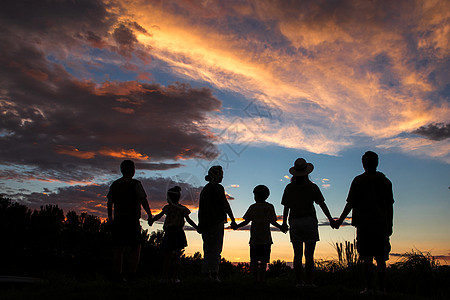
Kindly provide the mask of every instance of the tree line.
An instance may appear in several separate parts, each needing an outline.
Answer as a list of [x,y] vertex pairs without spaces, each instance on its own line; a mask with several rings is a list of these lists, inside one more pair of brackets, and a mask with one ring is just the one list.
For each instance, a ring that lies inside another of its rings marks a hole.
[[[0,195],[0,240],[3,244],[0,248],[0,257],[2,261],[0,265],[0,275],[20,275],[44,277],[50,272],[60,272],[77,276],[84,276],[88,274],[109,274],[111,270],[112,254],[112,240],[109,224],[98,217],[84,212],[79,214],[73,210],[66,213],[56,205],[44,205],[37,209],[33,210],[22,204]],[[160,247],[164,231],[155,231],[141,230],[142,242],[141,263],[139,272],[143,275],[158,276],[161,268],[162,254]],[[199,273],[201,269],[201,254],[197,252],[191,256],[182,255],[183,272],[194,274]],[[224,274],[241,273],[249,273],[249,267],[247,263],[234,264],[222,258],[221,269]],[[291,269],[284,261],[276,261],[269,265],[269,276],[276,276]]]

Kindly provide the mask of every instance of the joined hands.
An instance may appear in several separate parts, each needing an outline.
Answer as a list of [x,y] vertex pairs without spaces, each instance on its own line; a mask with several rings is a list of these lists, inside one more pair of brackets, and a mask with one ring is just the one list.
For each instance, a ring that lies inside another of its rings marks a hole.
[[236,230],[239,228],[236,222],[233,220],[230,225],[231,229]]
[[340,225],[341,227],[342,221],[341,219],[336,220],[332,219],[330,221],[330,226],[334,229],[339,229]]

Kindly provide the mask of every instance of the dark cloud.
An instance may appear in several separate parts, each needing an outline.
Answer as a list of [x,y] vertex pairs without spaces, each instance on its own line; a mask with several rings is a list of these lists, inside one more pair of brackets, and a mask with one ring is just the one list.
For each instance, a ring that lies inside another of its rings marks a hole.
[[[121,24],[113,30],[112,36],[115,41],[118,45],[118,53],[126,57],[131,58],[131,55],[135,49],[136,44],[138,44],[138,41],[134,32],[132,29],[124,24]],[[140,26],[137,23],[133,25],[138,31],[145,30]]]
[[[86,212],[96,215],[102,218],[107,218],[107,200],[106,196],[109,190],[110,183],[106,184],[80,185],[59,188],[53,192],[45,188],[42,193],[20,194],[12,195],[15,199],[19,199],[20,203],[27,205],[30,209],[37,209],[41,206],[48,205],[57,205],[67,213],[70,209],[79,213]],[[192,182],[179,181],[175,181],[171,178],[137,178],[142,184],[147,194],[147,198],[152,210],[157,211],[167,204],[166,197],[168,189],[178,184],[182,189],[180,203],[186,206],[192,210],[198,208],[198,198],[202,187],[192,185]],[[145,212],[143,212],[143,217],[146,217]]]
[[450,123],[445,124],[443,123],[433,123],[426,126],[422,126],[411,133],[421,135],[429,139],[438,141],[443,140],[444,140],[450,137]]
[[137,43],[137,39],[135,35],[132,30],[123,24],[120,24],[114,31],[112,35],[116,42],[122,46],[126,46],[131,47],[136,43]]
[[12,0],[5,0],[0,2],[0,29],[8,34],[15,34],[19,43],[33,43],[50,55],[66,59],[70,56],[74,57],[86,52],[84,44],[97,48],[106,48],[128,58],[133,54],[146,60],[149,57],[142,57],[144,51],[147,47],[139,43],[135,36],[134,31],[149,35],[144,28],[134,21],[123,22],[119,20],[127,11],[116,1],[88,0],[75,1],[69,0],[54,1]]
[[[101,1],[1,1],[0,9],[0,93],[0,165],[22,166],[22,170],[10,171],[3,174],[3,178],[72,181],[89,181],[97,176],[117,170],[118,163],[126,157],[137,161],[139,169],[154,170],[165,170],[182,166],[178,163],[167,163],[163,161],[196,158],[210,159],[217,156],[218,150],[213,144],[212,134],[203,123],[208,113],[220,110],[221,102],[214,97],[209,89],[195,88],[179,83],[167,87],[156,84],[147,84],[134,81],[107,81],[99,84],[89,79],[80,80],[67,72],[65,65],[59,64],[57,57],[83,56],[85,49],[91,47],[115,49],[128,60],[133,53],[147,63],[144,47],[137,42],[134,31],[148,34],[138,23],[129,21],[119,24],[118,19],[120,8],[113,9]],[[112,37],[109,32],[114,29]]]

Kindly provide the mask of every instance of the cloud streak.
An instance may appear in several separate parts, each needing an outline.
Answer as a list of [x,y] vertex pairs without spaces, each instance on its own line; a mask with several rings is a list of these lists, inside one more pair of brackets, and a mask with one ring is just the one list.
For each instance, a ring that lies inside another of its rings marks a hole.
[[[320,153],[335,154],[370,136],[376,145],[429,124],[442,123],[447,124],[449,120],[448,91],[449,80],[446,69],[450,66],[448,36],[450,22],[445,13],[449,8],[447,2],[399,1],[389,3],[378,1],[362,4],[351,1],[309,1],[295,2],[273,1],[227,1],[226,7],[219,2],[193,4],[189,1],[167,1],[154,5],[144,1],[137,1],[129,10],[145,28],[153,28],[152,37],[138,36],[140,43],[151,45],[155,59],[164,62],[171,71],[190,79],[208,82],[218,88],[240,93],[249,99],[271,104],[283,113],[278,122],[267,122],[257,129],[259,144],[273,144]],[[444,146],[441,150],[446,158],[449,154]],[[410,148],[402,148],[406,153]]]

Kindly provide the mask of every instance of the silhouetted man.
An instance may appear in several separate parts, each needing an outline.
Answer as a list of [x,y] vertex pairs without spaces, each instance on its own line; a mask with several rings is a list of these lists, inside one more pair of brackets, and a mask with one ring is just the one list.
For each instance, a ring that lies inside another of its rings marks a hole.
[[365,172],[355,177],[351,185],[347,199],[347,203],[335,227],[337,230],[352,209],[352,225],[356,227],[357,233],[357,250],[364,264],[366,287],[361,293],[370,293],[372,289],[373,257],[376,259],[380,289],[384,291],[385,287],[385,279],[386,261],[389,260],[389,253],[391,248],[389,238],[392,234],[393,230],[393,204],[394,202],[391,181],[382,173],[377,171],[378,161],[378,155],[371,151],[367,151],[362,158],[362,162]]
[[112,227],[112,233],[114,248],[113,266],[115,273],[115,278],[119,281],[125,281],[123,270],[123,259],[125,247],[131,247],[129,273],[129,278],[135,277],[140,258],[141,244],[141,228],[140,224],[141,210],[142,205],[148,216],[151,223],[152,217],[146,194],[140,182],[132,178],[135,173],[135,166],[132,160],[124,160],[120,166],[123,177],[113,182],[107,196],[108,200],[107,204],[108,216],[109,221]]

